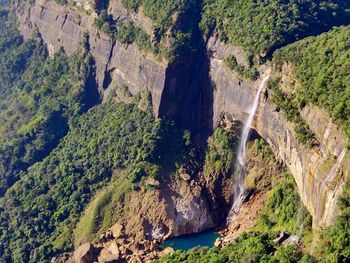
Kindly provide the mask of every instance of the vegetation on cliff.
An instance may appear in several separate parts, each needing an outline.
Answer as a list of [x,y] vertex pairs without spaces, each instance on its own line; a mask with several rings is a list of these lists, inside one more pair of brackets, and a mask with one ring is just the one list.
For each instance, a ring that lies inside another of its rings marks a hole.
[[112,15],[108,14],[106,8],[100,10],[96,23],[97,27],[107,33],[114,39],[126,44],[136,43],[140,49],[147,51],[151,51],[155,54],[162,56],[171,61],[183,56],[190,55],[193,53],[200,42],[199,32],[197,26],[199,18],[200,8],[200,4],[196,1],[184,1],[180,0],[172,1],[134,0],[130,1],[122,1],[123,5],[130,11],[137,12],[141,7],[145,15],[152,19],[154,31],[151,37],[141,28],[137,26],[131,21],[126,22],[122,21],[114,21]]
[[238,73],[239,76],[250,80],[256,80],[258,77],[258,72],[255,66],[249,65],[249,67],[245,67],[245,66],[240,64],[234,56],[232,56],[227,58],[226,57],[225,61],[228,66],[231,70],[233,70]]
[[319,258],[323,258],[325,262],[348,262],[350,259],[350,194],[350,180],[348,180],[338,201],[338,205],[341,210],[340,214],[333,225],[329,227],[322,230],[321,235],[321,241],[318,248],[318,254]]
[[292,63],[293,67],[293,73],[297,79],[299,84],[295,93],[296,98],[299,102],[306,103],[311,103],[326,109],[333,120],[342,127],[350,138],[350,78],[349,74],[350,60],[350,26],[344,26],[332,30],[316,37],[310,37],[290,45],[278,51],[274,54],[274,62],[280,68],[285,61]]
[[348,24],[350,16],[350,3],[342,0],[324,0],[320,1],[306,0],[231,0],[204,0],[203,14],[201,24],[202,31],[207,34],[211,34],[214,29],[218,32],[221,40],[239,45],[245,49],[250,54],[273,51],[277,48],[305,37],[327,31],[333,26],[338,25]]
[[303,144],[309,147],[312,147],[318,145],[318,142],[314,134],[311,130],[309,126],[306,122],[301,116],[300,111],[304,105],[304,100],[299,102],[299,98],[293,93],[288,94],[280,89],[279,85],[280,85],[280,78],[273,78],[268,82],[268,87],[272,92],[271,101],[276,104],[278,108],[277,110],[282,112],[287,119],[287,120],[291,121],[295,123],[294,131],[295,131],[298,142]]
[[214,138],[208,143],[208,147],[205,160],[204,171],[204,175],[207,177],[220,174],[229,174],[232,169],[232,164],[234,161],[234,150],[238,141],[238,136],[231,132],[226,131],[222,128],[217,128],[214,133]]
[[255,229],[263,232],[276,233],[280,231],[285,231],[303,237],[311,233],[312,218],[302,203],[299,197],[294,180],[291,174],[286,173],[282,181],[271,190],[268,195],[267,201],[260,217],[260,220]]
[[89,77],[92,73],[93,65],[91,56],[83,50],[68,58],[61,50],[53,59],[47,58],[47,53],[40,37],[24,42],[15,28],[15,22],[12,14],[2,10],[0,18],[2,29],[0,33],[0,62],[2,66],[0,70],[0,110],[1,136],[8,139],[0,141],[0,196],[20,177],[20,173],[36,162],[48,155],[58,142],[68,131],[68,123],[72,117],[79,115],[98,100],[98,94],[94,94],[94,88],[89,81]]
[[130,21],[123,23],[118,23],[114,21],[112,15],[108,14],[106,10],[102,10],[99,15],[95,20],[95,24],[99,29],[108,34],[111,38],[116,40],[123,44],[130,45],[128,44],[136,43],[141,50],[148,51],[152,50],[155,54],[157,51],[157,47],[153,47],[151,41],[150,37],[144,30],[137,26],[136,26],[134,22]]

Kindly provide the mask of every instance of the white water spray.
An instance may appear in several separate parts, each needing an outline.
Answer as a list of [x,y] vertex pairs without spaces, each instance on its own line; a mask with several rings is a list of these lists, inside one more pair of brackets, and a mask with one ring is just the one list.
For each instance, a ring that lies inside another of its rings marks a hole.
[[249,136],[252,123],[259,104],[260,95],[265,85],[269,78],[268,74],[262,81],[260,85],[253,104],[251,110],[250,108],[249,116],[243,127],[237,152],[237,156],[236,163],[235,167],[237,172],[237,177],[234,183],[233,196],[233,205],[230,212],[228,217],[228,221],[231,221],[232,217],[237,214],[245,197],[244,194],[246,186],[245,185],[245,174],[246,152],[246,147]]

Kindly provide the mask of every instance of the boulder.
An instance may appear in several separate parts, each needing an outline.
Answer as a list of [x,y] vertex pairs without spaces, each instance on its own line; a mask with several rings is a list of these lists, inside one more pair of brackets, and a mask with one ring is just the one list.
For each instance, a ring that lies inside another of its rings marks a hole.
[[172,254],[174,253],[174,249],[170,247],[168,247],[166,248],[160,252],[159,253],[159,257],[163,257],[167,255]]
[[161,183],[153,178],[148,178],[146,182],[146,184],[151,186],[158,187],[159,187],[160,184]]
[[290,236],[285,240],[282,243],[282,245],[286,246],[291,244],[298,245],[296,246],[300,245],[301,240],[300,237],[292,235]]
[[191,179],[190,175],[186,173],[181,173],[180,176],[183,180],[188,181],[192,180]]
[[118,255],[120,255],[120,251],[118,245],[114,242],[112,242],[108,247],[108,249],[112,254],[120,256]]
[[96,249],[92,243],[85,243],[78,247],[74,253],[74,259],[76,263],[90,263],[95,261],[97,252]]
[[109,230],[110,230],[114,238],[116,239],[120,237],[122,233],[123,227],[121,224],[116,223],[116,224],[112,226]]
[[214,246],[217,247],[221,247],[222,243],[222,239],[221,238],[217,238],[214,243]]
[[119,252],[119,249],[117,254],[111,252],[113,251],[110,250],[105,248],[103,249],[102,249],[100,254],[98,258],[98,262],[103,263],[107,263],[118,262],[118,261],[120,257]]

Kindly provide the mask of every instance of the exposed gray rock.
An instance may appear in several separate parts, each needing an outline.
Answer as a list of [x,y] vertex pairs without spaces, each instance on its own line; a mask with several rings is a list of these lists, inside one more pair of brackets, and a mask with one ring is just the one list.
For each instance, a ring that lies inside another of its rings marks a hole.
[[[315,106],[307,107],[302,111],[302,115],[320,141],[321,146],[311,149],[304,145],[298,143],[294,130],[295,124],[287,120],[282,112],[276,111],[276,106],[269,100],[268,95],[261,99],[253,127],[269,144],[277,157],[283,161],[292,173],[296,181],[301,199],[315,219],[317,206],[321,206],[320,225],[329,225],[334,219],[337,213],[336,198],[339,194],[345,180],[349,176],[350,167],[348,154],[340,163],[338,173],[343,176],[335,178],[336,182],[330,183],[320,197],[319,183],[330,173],[330,168],[325,168],[324,163],[330,158],[336,159],[347,146],[347,139],[343,131],[337,127],[323,111]],[[242,55],[236,48],[218,42],[217,38],[213,37],[208,41],[208,50],[211,55],[210,70],[210,75],[215,87],[214,93],[213,112],[214,125],[221,121],[223,112],[232,115],[234,119],[244,122],[246,119],[261,80],[255,82],[244,80],[226,66],[223,59],[231,54]],[[264,66],[259,70],[266,73],[272,70]]]
[[[128,86],[130,91],[134,95],[142,91],[148,91],[152,94],[154,114],[157,115],[166,77],[167,63],[161,62],[151,55],[140,51],[135,44],[126,46],[118,42],[114,43],[107,35],[102,32],[98,31],[94,25],[94,16],[80,13],[73,8],[61,6],[54,1],[37,0],[35,5],[30,4],[30,0],[19,0],[17,3],[17,12],[21,32],[25,38],[31,37],[35,28],[40,33],[52,56],[61,46],[69,55],[77,50],[82,42],[85,34],[89,34],[89,41],[91,52],[95,60],[97,83],[102,94],[112,81],[114,85],[124,85]],[[120,1],[112,1],[110,7],[115,13],[118,7],[122,13],[127,11],[120,6]]]

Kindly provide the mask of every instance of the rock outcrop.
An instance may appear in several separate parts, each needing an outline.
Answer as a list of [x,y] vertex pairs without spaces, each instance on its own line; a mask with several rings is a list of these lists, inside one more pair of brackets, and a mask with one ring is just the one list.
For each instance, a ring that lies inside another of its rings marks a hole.
[[[118,223],[115,224],[101,235],[95,243],[88,243],[78,244],[74,253],[75,262],[148,262],[159,258],[168,253],[172,253],[170,249],[163,249],[158,245],[166,238],[204,231],[204,230],[215,227],[221,222],[218,218],[217,214],[223,214],[222,220],[229,209],[229,199],[216,208],[211,207],[213,202],[203,179],[192,180],[191,182],[180,179],[160,183],[159,187],[151,190],[144,187],[138,192],[132,192],[126,195],[123,202],[116,209],[120,210],[117,217]],[[66,262],[70,260],[62,261],[63,256],[57,258],[54,262]]]
[[[157,114],[166,78],[167,63],[159,61],[151,55],[139,50],[136,44],[124,45],[112,39],[104,33],[100,31],[95,27],[94,22],[95,17],[79,11],[76,8],[58,5],[55,1],[45,0],[37,0],[34,5],[30,1],[22,0],[17,1],[17,12],[21,32],[25,38],[31,37],[34,31],[38,31],[46,44],[50,54],[53,55],[59,48],[63,48],[68,55],[76,52],[86,36],[88,36],[90,49],[96,64],[96,75],[98,86],[102,96],[111,85],[123,85],[127,86],[130,92],[134,95],[142,91],[149,91],[152,95],[154,112]],[[122,7],[120,0],[111,1],[110,8],[114,16],[121,16],[121,14],[127,15],[127,10]],[[136,22],[144,17],[138,18],[137,13],[132,16]]]
[[[294,129],[294,124],[286,119],[282,112],[277,111],[275,106],[268,97],[268,92],[260,100],[260,104],[253,127],[269,144],[278,158],[284,162],[295,178],[302,201],[310,212],[314,219],[314,226],[329,225],[336,215],[336,199],[340,192],[343,184],[350,172],[350,157],[346,154],[339,163],[336,175],[327,185],[322,183],[338,162],[334,161],[339,158],[347,145],[347,138],[343,131],[335,125],[323,110],[313,106],[306,106],[301,113],[303,117],[320,142],[320,146],[311,149],[304,145],[298,143]],[[250,106],[253,102],[260,79],[255,82],[243,80],[235,73],[228,69],[223,60],[229,55],[233,54],[240,60],[244,60],[244,53],[229,45],[222,44],[215,36],[208,41],[208,50],[211,55],[210,74],[211,79],[215,86],[213,109],[214,123],[219,122],[222,111],[232,115],[234,119],[245,122]],[[263,66],[259,69],[262,74],[274,74],[267,66]],[[319,208],[322,212],[316,212]],[[327,162],[331,164],[326,166]]]

